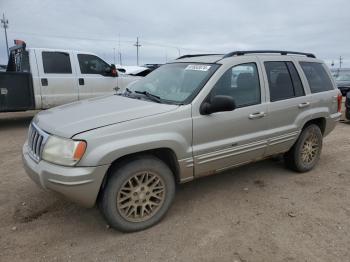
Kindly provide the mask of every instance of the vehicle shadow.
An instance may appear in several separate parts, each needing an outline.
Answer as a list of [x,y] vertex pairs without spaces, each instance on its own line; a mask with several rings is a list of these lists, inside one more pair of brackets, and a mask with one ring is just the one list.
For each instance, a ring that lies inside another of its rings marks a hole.
[[29,111],[31,112],[26,112],[6,113],[1,113],[0,116],[0,130],[15,128],[27,127],[30,123],[34,116],[37,112],[35,111]]
[[198,179],[178,186],[179,198],[180,202],[182,197],[193,199],[191,200],[200,199],[204,195],[213,193],[217,190],[230,191],[236,191],[238,195],[243,192],[245,188],[263,188],[269,186],[269,182],[273,181],[277,177],[288,177],[297,176],[298,173],[291,171],[286,168],[282,159],[278,158],[274,159],[272,158],[238,167],[216,174]]
[[[285,169],[282,161],[272,160],[270,159],[235,168],[212,176],[203,177],[195,181],[178,185],[177,192],[173,205],[167,215],[159,226],[164,229],[181,218],[185,217],[189,217],[194,205],[204,206],[205,199],[213,197],[221,203],[227,194],[234,194],[237,199],[244,198],[247,194],[244,188],[249,188],[250,191],[259,190],[265,190],[265,188],[270,186],[269,182],[275,177],[283,175],[292,176],[297,174]],[[30,195],[24,198],[32,200],[27,200],[27,206],[21,206],[19,203],[14,216],[16,222],[23,223],[27,223],[43,219],[52,219],[52,216],[58,217],[64,221],[68,220],[76,226],[82,232],[90,230],[93,228],[102,235],[106,233],[106,229],[110,228],[100,212],[97,206],[91,209],[81,207],[71,202],[58,194],[48,191],[37,190]],[[124,235],[118,231],[112,229],[109,233],[115,236]]]

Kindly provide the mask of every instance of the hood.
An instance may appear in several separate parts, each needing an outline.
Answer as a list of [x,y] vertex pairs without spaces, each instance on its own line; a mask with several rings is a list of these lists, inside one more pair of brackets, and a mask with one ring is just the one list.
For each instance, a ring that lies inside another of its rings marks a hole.
[[162,113],[176,109],[179,106],[175,105],[161,104],[143,100],[135,99],[115,95],[106,97],[90,99],[76,102],[57,107],[43,111],[37,114],[33,121],[42,129],[47,132],[59,136],[69,138],[78,133],[105,126],[119,123]]

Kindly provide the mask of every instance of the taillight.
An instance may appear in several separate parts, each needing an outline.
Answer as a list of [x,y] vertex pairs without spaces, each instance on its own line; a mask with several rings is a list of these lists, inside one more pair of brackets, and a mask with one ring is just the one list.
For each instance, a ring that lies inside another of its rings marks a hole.
[[342,102],[342,94],[338,94],[337,100],[338,102],[338,112],[340,113],[341,112]]

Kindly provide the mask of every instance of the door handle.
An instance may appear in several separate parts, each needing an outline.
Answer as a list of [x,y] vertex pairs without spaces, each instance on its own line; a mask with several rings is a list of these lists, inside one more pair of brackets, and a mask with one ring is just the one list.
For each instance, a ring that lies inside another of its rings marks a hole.
[[303,102],[305,103],[301,103],[297,106],[300,108],[305,108],[309,106],[310,106],[310,102]]
[[48,86],[48,79],[46,78],[41,78],[41,82],[42,86]]
[[266,113],[264,112],[256,112],[258,113],[253,113],[249,115],[249,119],[258,119],[266,116]]
[[79,81],[79,85],[84,85],[85,83],[84,84],[84,79],[83,78],[79,78],[78,81]]

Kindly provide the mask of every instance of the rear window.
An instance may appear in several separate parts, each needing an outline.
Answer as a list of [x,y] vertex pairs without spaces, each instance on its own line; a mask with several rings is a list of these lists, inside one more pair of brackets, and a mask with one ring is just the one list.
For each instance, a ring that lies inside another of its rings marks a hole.
[[42,52],[42,57],[43,63],[44,73],[67,74],[71,74],[72,72],[71,64],[69,55],[68,53],[60,52]]
[[318,63],[310,62],[300,62],[301,67],[304,72],[309,84],[312,93],[317,93],[332,90],[333,86],[330,78],[327,73],[322,64]]

